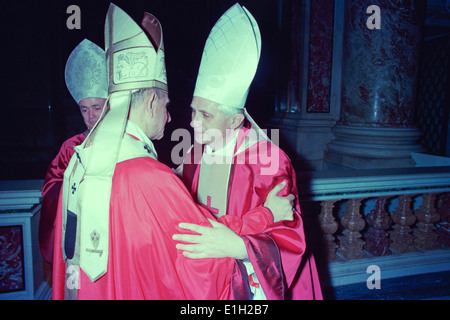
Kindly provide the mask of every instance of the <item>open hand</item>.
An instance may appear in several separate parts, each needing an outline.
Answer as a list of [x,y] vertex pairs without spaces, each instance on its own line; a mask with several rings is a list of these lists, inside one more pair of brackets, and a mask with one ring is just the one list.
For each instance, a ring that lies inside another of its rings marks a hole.
[[188,234],[176,234],[171,237],[175,240],[191,243],[189,244],[185,244],[177,243],[176,248],[184,251],[183,253],[186,257],[194,259],[213,258],[221,258],[228,257],[236,259],[247,259],[248,257],[245,245],[243,239],[226,226],[212,219],[208,219],[212,225],[212,227],[201,226],[196,224],[184,223],[179,224],[180,228],[192,231],[197,233],[200,235]]

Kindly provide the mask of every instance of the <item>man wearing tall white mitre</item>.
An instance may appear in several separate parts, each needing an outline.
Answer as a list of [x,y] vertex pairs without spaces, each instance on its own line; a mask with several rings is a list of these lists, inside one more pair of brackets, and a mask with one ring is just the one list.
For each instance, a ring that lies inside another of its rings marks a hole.
[[[280,221],[270,226],[261,233],[241,236],[234,234],[222,235],[220,224],[211,229],[189,224],[179,225],[185,229],[199,233],[201,236],[177,234],[174,238],[191,244],[177,244],[178,248],[185,251],[185,255],[194,259],[221,257],[233,257],[241,267],[234,270],[233,278],[242,280],[240,284],[234,283],[242,289],[241,299],[323,299],[314,258],[305,240],[303,220],[299,205],[295,171],[288,156],[271,142],[250,116],[245,108],[249,88],[257,69],[261,51],[261,37],[257,22],[246,8],[236,4],[221,16],[211,31],[205,45],[191,105],[192,111],[191,125],[194,129],[195,143],[186,156],[182,168],[182,175],[186,185],[195,199],[218,218],[227,215],[239,218],[264,205],[264,200],[271,189],[283,182],[287,185],[280,193],[281,196],[296,195],[294,221]],[[234,241],[240,244],[229,249],[223,244]]]
[[54,228],[57,206],[65,171],[73,154],[75,153],[74,147],[83,143],[89,132],[94,126],[98,120],[101,114],[108,95],[108,85],[106,71],[106,59],[104,50],[89,40],[85,39],[72,51],[67,61],[65,69],[65,79],[66,85],[71,95],[78,105],[87,130],[68,139],[63,143],[58,153],[49,165],[45,177],[44,184],[42,190],[42,204],[39,228],[39,241],[41,253],[47,263],[52,264],[53,260]]
[[[75,148],[76,154],[71,160],[65,174],[62,194],[56,222],[53,283],[53,299],[214,299],[239,298],[240,288],[234,285],[232,275],[235,268],[239,267],[233,258],[195,260],[185,257],[176,247],[172,235],[182,230],[176,226],[183,221],[209,227],[216,223],[213,215],[195,203],[187,189],[170,168],[159,162],[152,141],[163,138],[165,124],[171,120],[167,107],[169,102],[164,57],[164,50],[161,25],[155,17],[146,13],[140,27],[121,9],[111,3],[108,11],[105,26],[105,37],[108,73],[108,101],[101,117],[82,145]],[[267,208],[253,211],[241,218],[226,216],[218,220],[226,226],[222,231],[243,234],[257,234],[276,221],[271,212],[279,212],[267,203]],[[291,206],[287,218],[292,219]]]

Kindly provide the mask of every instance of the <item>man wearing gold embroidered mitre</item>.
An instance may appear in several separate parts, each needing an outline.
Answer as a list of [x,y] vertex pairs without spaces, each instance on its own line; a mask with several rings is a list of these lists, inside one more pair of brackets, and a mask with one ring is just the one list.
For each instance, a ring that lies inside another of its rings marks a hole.
[[[66,171],[56,224],[53,283],[53,299],[205,299],[240,298],[241,288],[234,286],[233,271],[239,266],[233,258],[193,260],[186,257],[176,248],[172,235],[181,231],[177,226],[182,220],[207,227],[217,223],[209,212],[196,204],[183,184],[170,168],[157,161],[157,154],[151,140],[163,138],[165,124],[171,120],[166,106],[169,102],[164,57],[164,50],[161,25],[155,17],[146,13],[140,27],[121,9],[111,3],[108,11],[105,26],[105,37],[109,87],[109,97],[102,116],[82,145],[75,148],[76,152]],[[260,232],[277,220],[270,212],[286,212],[286,219],[292,219],[292,211],[288,199],[276,196],[277,188],[267,200],[275,199],[275,203],[286,203],[287,210],[278,210],[266,202],[266,207],[250,213],[242,218],[227,217],[221,221],[225,226],[222,231],[243,234]],[[236,245],[229,242],[228,247]]]
[[101,114],[108,95],[108,84],[106,72],[106,59],[104,50],[89,40],[85,39],[72,51],[67,61],[65,68],[65,79],[66,85],[71,95],[78,105],[87,130],[68,139],[63,143],[58,153],[49,165],[45,177],[44,184],[42,190],[42,205],[39,226],[39,243],[42,256],[47,263],[52,264],[53,259],[54,241],[54,227],[58,202],[65,171],[73,154],[75,153],[74,146],[80,145],[86,138],[89,132],[94,126]]
[[287,185],[280,195],[292,194],[296,196],[294,220],[277,222],[260,233],[240,237],[229,233],[226,238],[222,236],[218,227],[206,228],[185,223],[179,227],[201,234],[197,236],[178,234],[173,237],[191,244],[177,244],[179,250],[185,250],[185,255],[194,259],[222,257],[220,248],[227,242],[235,239],[241,243],[231,255],[239,258],[240,268],[235,268],[233,278],[242,280],[240,287],[244,289],[241,299],[323,299],[315,261],[305,239],[303,220],[298,201],[295,170],[286,154],[272,143],[247,112],[245,104],[251,83],[256,73],[261,51],[261,37],[257,22],[247,9],[236,4],[221,16],[211,31],[205,45],[191,105],[192,111],[191,125],[194,129],[195,143],[186,156],[182,168],[183,180],[195,199],[217,217],[228,215],[241,218],[251,211],[262,206],[269,191],[283,180]]

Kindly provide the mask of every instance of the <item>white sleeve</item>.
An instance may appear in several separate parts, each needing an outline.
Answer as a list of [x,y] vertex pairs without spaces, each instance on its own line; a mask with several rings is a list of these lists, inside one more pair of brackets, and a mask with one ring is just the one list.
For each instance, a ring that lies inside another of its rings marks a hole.
[[[250,285],[250,288],[253,295],[253,300],[267,300],[266,296],[264,293],[262,286],[257,287]],[[249,260],[248,260],[243,261],[243,262],[246,268],[247,272],[248,275],[252,277],[254,283],[260,284],[259,283],[259,281],[254,271],[254,269],[252,265]]]

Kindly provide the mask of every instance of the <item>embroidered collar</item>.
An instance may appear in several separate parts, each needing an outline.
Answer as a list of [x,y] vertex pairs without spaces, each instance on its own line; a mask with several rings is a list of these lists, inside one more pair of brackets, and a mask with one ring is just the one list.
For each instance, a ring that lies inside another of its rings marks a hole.
[[136,124],[128,119],[126,129],[126,133],[136,138],[145,144],[145,148],[149,153],[153,155],[156,160],[157,160],[158,156],[153,143],[145,134],[141,128]]

